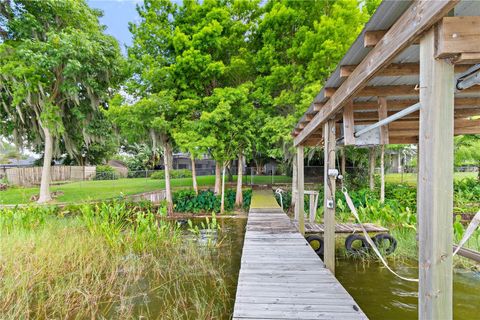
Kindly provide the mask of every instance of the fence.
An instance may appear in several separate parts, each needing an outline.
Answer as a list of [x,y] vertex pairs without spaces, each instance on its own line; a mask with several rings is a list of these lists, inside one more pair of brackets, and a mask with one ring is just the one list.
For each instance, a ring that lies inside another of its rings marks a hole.
[[[3,168],[3,178],[6,178],[9,184],[19,186],[28,186],[39,185],[41,181],[42,167],[16,167],[12,168]],[[66,181],[77,181],[90,180],[94,178],[96,174],[96,167],[92,166],[51,166],[51,182]]]

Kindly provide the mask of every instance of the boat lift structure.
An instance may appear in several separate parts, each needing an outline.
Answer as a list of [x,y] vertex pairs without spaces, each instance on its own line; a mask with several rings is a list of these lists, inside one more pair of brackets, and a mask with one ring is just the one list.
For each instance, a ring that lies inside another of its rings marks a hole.
[[[480,2],[467,0],[418,0],[414,1],[383,1],[294,129],[292,133],[297,151],[297,197],[296,210],[303,213],[304,179],[304,147],[324,147],[325,170],[324,179],[324,261],[330,272],[335,273],[335,195],[336,183],[335,152],[338,145],[350,145],[357,146],[399,144],[418,144],[419,155],[417,208],[418,212],[419,256],[419,319],[452,319],[452,249],[453,227],[452,222],[453,200],[453,135],[480,134]],[[298,217],[299,232],[305,234],[305,218],[301,213]]]

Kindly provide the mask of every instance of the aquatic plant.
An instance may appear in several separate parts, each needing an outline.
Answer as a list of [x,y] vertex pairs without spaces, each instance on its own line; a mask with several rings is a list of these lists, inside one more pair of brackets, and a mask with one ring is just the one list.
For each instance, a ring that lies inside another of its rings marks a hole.
[[159,219],[153,211],[134,210],[125,203],[109,202],[62,211],[38,208],[19,208],[0,211],[2,225],[0,232],[0,311],[3,319],[54,318],[109,318],[122,319],[144,317],[158,317],[165,319],[191,318],[195,319],[222,318],[231,312],[231,297],[224,280],[228,277],[213,258],[199,251],[195,242],[180,242],[180,232],[175,225]]
[[[198,195],[192,190],[181,190],[173,193],[173,200],[176,212],[198,213],[205,212],[211,212],[220,213],[220,196],[215,195],[213,191],[209,190],[204,191],[200,191]],[[235,190],[227,189],[225,196],[225,207],[226,211],[231,211],[234,209],[235,197]],[[250,205],[252,192],[250,188],[243,191],[244,202],[243,207],[247,211]]]

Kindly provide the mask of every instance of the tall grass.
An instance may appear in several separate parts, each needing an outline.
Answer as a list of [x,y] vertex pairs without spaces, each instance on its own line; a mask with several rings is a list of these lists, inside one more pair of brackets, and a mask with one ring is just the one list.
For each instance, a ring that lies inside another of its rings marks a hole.
[[129,319],[143,317],[167,319],[191,318],[196,319],[211,319],[222,318],[231,312],[231,300],[224,280],[226,276],[213,259],[192,242],[182,241],[181,232],[177,227],[158,218],[161,213],[148,210],[138,210],[122,202],[112,202],[60,211],[52,208],[20,208],[0,211],[0,299],[0,313],[3,319],[101,318]]

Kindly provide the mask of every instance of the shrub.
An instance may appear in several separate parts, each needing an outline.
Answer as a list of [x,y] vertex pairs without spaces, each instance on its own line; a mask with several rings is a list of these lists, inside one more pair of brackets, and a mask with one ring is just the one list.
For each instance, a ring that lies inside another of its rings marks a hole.
[[96,173],[95,180],[117,180],[119,177],[118,173],[116,172],[114,168],[108,165],[100,165],[96,167]]
[[[170,171],[170,175],[171,179],[185,178],[189,178],[193,176],[190,170],[186,169],[178,169],[176,170],[172,170]],[[162,171],[157,171],[150,175],[150,178],[162,180],[165,179],[165,174],[164,170],[160,170]]]
[[[181,212],[198,213],[205,212],[212,213],[210,212],[220,213],[221,199],[220,195],[215,195],[212,190],[200,191],[197,196],[193,190],[182,190],[174,193],[173,196],[173,200],[176,212]],[[225,211],[232,211],[234,208],[236,192],[232,189],[225,190]],[[246,211],[250,206],[252,192],[251,189],[243,190],[243,194],[244,200],[243,207]]]

